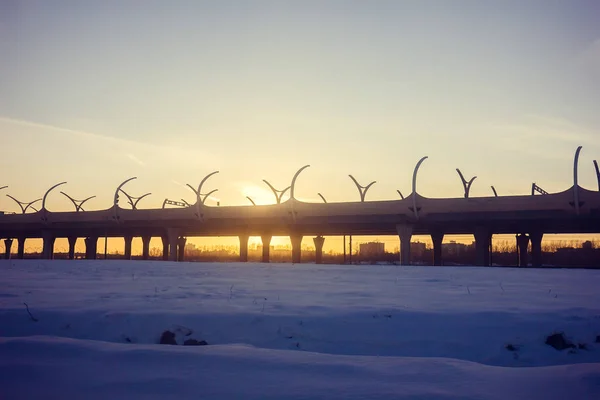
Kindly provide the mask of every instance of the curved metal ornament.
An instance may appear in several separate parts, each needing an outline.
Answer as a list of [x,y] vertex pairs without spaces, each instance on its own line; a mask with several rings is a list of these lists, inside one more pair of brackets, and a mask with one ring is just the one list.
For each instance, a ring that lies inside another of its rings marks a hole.
[[127,183],[133,180],[137,179],[137,177],[132,177],[122,182],[117,188],[115,192],[113,202],[114,214],[113,219],[117,222],[119,221],[118,208],[119,210],[118,201],[119,195],[119,191],[122,191],[122,187]]
[[197,198],[198,196],[198,192],[194,187],[189,184],[186,184],[186,186],[190,188],[194,193],[196,196]]
[[122,187],[127,183],[133,180],[137,179],[137,177],[132,177],[122,182],[117,188],[114,195],[114,199],[113,204],[115,208],[118,206],[118,194]]
[[73,204],[76,208],[76,212],[85,211],[83,208],[83,204],[89,200],[96,197],[97,196],[91,196],[83,200],[77,200],[73,198],[64,192],[62,190],[60,193],[67,197]]
[[593,162],[595,169],[597,178],[598,188],[599,193],[600,191],[600,169],[596,160],[593,160]]
[[418,212],[416,201],[417,190],[416,189],[417,173],[421,164],[429,157],[427,156],[423,156],[418,162],[415,167],[413,174],[412,184],[413,204],[413,211],[416,219],[419,219]]
[[207,195],[202,195],[202,194],[199,196],[205,196],[201,200],[202,205],[204,205],[207,198],[212,194],[218,191],[218,189],[214,189],[206,194]]
[[144,194],[141,196],[135,199],[136,200],[135,202],[131,202],[131,199],[134,199],[130,196],[129,195],[130,199],[130,204],[132,205],[132,209],[135,210],[137,210],[137,204],[144,198],[152,194],[151,192]]
[[302,171],[307,168],[311,166],[310,165],[306,165],[302,167],[295,173],[290,186],[290,198],[293,200],[295,200],[295,185],[297,178]]
[[466,180],[463,175],[459,168],[455,168],[458,173],[464,188],[464,197],[468,199],[469,195],[470,189],[473,182],[477,177],[477,176],[472,177],[469,181]]
[[[18,204],[22,211],[22,214],[25,214],[27,210],[31,207],[34,211],[38,212],[38,210],[32,205],[36,203],[37,202],[43,200],[40,198],[28,203],[24,203],[19,201],[15,198],[12,196],[7,194],[6,196],[12,199],[13,200]],[[23,204],[27,204],[27,206],[23,208]]]
[[204,177],[203,179],[198,186],[197,195],[200,196],[202,189],[204,183],[212,176],[220,172],[218,171],[213,171],[213,172]]
[[49,193],[54,189],[59,186],[66,184],[68,182],[64,181],[66,182],[61,182],[53,186],[49,189],[46,192],[43,197],[42,202],[42,210],[46,211],[45,202],[46,204],[46,199]]
[[573,192],[574,198],[574,205],[577,216],[580,212],[579,206],[578,175],[578,165],[579,155],[582,148],[582,146],[578,146],[578,147],[575,154],[574,161],[573,175],[574,183],[574,188],[573,186],[574,194]]
[[361,200],[361,202],[364,202],[366,194],[368,190],[372,185],[376,183],[376,181],[373,181],[366,186],[364,186],[360,185],[356,179],[351,175],[349,175],[349,176],[355,184],[359,192]]
[[[196,195],[196,217],[200,220],[202,216],[201,207],[202,207],[204,202],[201,197],[202,195],[202,188],[205,182],[212,176],[220,172],[218,170],[210,173],[203,178],[199,185],[197,190],[192,187],[191,185],[187,184],[187,185]],[[209,194],[212,193],[211,191]]]
[[292,187],[290,186],[289,186],[280,191],[278,190],[265,179],[263,179],[263,182],[267,184],[274,194],[276,199],[276,204],[280,204],[283,196],[287,190],[288,190]]

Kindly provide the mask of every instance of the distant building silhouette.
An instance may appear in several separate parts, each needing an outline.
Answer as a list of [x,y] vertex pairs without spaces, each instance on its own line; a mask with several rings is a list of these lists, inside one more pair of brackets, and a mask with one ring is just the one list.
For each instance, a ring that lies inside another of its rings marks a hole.
[[385,244],[380,242],[369,242],[367,243],[363,243],[359,245],[359,253],[361,256],[370,257],[377,256],[381,255],[385,253]]
[[411,242],[410,247],[411,254],[412,254],[416,257],[423,257],[423,256],[427,249],[425,243],[421,242]]
[[458,243],[455,241],[451,241],[448,243],[443,243],[442,245],[442,249],[443,253],[449,255],[454,256],[458,256],[467,251],[472,245],[467,245],[462,243]]

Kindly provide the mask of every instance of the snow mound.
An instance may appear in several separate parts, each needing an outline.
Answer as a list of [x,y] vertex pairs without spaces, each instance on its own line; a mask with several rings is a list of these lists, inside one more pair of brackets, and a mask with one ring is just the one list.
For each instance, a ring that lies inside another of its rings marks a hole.
[[0,339],[0,382],[5,398],[16,399],[44,398],[49,399],[81,398],[92,399],[182,399],[193,398],[216,399],[453,399],[591,399],[600,394],[600,370],[598,363],[534,368],[508,368],[487,366],[467,361],[439,358],[384,357],[331,355],[306,352],[260,349],[245,345],[225,345],[194,347],[119,344],[52,337],[35,337]]

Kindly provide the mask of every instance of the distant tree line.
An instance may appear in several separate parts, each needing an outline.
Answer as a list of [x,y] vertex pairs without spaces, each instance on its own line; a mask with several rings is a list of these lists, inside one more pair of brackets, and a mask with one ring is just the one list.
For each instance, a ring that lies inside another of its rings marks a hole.
[[[545,266],[600,268],[600,241],[552,241],[542,243],[542,259]],[[340,264],[344,263],[363,264],[373,264],[377,263],[390,264],[398,263],[399,257],[398,246],[389,252],[362,254],[359,250],[359,244],[353,245],[352,255],[349,251],[345,256],[341,252],[330,250],[323,253],[323,264]],[[239,247],[218,245],[197,247],[193,244],[187,244],[184,254],[186,261],[215,262],[235,262],[239,260]],[[475,244],[451,243],[443,243],[442,252],[443,265],[473,265],[476,259]],[[518,266],[517,248],[516,243],[511,241],[495,241],[492,246],[492,264],[498,266]],[[431,265],[433,260],[433,250],[430,244],[416,242],[411,244],[411,260],[414,265]],[[287,245],[271,247],[270,254],[270,261],[274,263],[291,263],[291,247]],[[316,255],[314,247],[304,245],[302,249],[302,262],[310,263],[315,261]],[[262,248],[258,246],[250,246],[248,252],[248,261],[253,262],[260,262],[262,258]],[[162,260],[162,248],[154,247],[149,251],[150,259]],[[41,249],[35,248],[27,251],[24,258],[40,258]],[[54,257],[59,260],[68,258],[67,249],[56,249]],[[123,252],[114,251],[107,254],[107,259],[122,259]],[[75,258],[84,258],[85,254],[77,251]],[[98,258],[104,258],[104,254],[99,247]],[[134,255],[132,259],[141,259],[141,255]]]

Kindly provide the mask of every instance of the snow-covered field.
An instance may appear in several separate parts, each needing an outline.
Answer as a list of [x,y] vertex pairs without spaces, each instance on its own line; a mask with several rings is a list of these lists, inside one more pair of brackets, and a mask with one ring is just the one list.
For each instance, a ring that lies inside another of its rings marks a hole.
[[[558,270],[458,267],[430,267],[171,263],[131,261],[68,261],[4,260],[0,262],[0,399],[125,399],[150,398],[255,399],[308,398],[423,399],[585,399],[600,398],[600,342],[600,270]],[[171,346],[157,344],[164,330],[173,331],[179,344],[190,338],[207,341],[209,346]],[[560,331],[579,348],[559,351],[545,344],[546,336]]]

